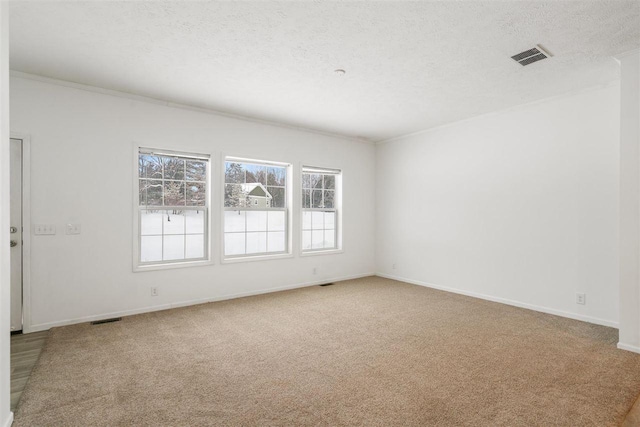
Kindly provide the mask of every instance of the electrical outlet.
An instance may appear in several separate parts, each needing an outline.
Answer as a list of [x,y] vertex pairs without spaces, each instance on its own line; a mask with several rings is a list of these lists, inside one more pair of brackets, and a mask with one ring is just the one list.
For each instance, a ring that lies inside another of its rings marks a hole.
[[314,267],[312,271],[314,276],[315,275],[317,274],[317,267]]
[[395,270],[396,270],[396,266],[397,267],[395,263],[393,264],[392,265],[392,269]]
[[586,305],[586,294],[584,293],[576,293],[576,304],[582,305]]
[[156,287],[151,287],[151,296],[157,296],[159,295],[158,290],[158,288]]

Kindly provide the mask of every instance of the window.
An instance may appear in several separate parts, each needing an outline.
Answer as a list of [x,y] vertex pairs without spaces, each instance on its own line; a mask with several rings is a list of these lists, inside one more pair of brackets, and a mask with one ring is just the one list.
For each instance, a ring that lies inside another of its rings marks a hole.
[[302,174],[302,252],[308,252],[328,250],[334,250],[339,248],[338,235],[338,209],[341,203],[339,198],[341,178],[341,171],[308,167],[303,167]]
[[288,253],[288,187],[287,182],[289,165],[268,162],[227,158],[225,162],[224,205],[224,256],[228,258],[248,256],[283,254]]
[[140,148],[138,155],[138,182],[139,194],[138,217],[138,264],[142,266],[175,263],[208,259],[208,240],[207,236],[208,214],[208,175],[209,160],[208,156],[168,152],[159,153],[149,149]]

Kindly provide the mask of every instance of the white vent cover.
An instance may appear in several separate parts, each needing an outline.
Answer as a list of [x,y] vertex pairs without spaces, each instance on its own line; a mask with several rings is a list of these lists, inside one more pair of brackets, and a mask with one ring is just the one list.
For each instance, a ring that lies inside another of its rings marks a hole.
[[551,57],[552,55],[550,54],[539,45],[537,45],[533,48],[525,51],[510,57],[523,66]]

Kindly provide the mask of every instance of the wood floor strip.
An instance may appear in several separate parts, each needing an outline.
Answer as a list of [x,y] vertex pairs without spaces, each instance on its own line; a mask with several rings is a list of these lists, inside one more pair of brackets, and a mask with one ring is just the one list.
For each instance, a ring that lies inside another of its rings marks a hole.
[[16,409],[23,391],[27,383],[32,370],[37,362],[48,335],[48,331],[44,331],[28,334],[17,334],[11,336],[11,359],[10,363],[11,369],[10,404],[12,412]]

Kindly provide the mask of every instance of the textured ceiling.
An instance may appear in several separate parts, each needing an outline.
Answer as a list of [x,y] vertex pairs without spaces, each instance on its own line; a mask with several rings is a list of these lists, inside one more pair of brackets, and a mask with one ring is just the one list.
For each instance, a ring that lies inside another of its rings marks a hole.
[[[377,141],[617,79],[618,66],[610,56],[640,47],[640,1],[457,1],[423,2],[110,2],[103,1],[39,2],[12,1],[11,9],[11,69],[24,72],[338,134]],[[515,62],[510,57],[539,43],[555,56],[524,68]],[[344,76],[334,74],[336,67],[347,70]]]

